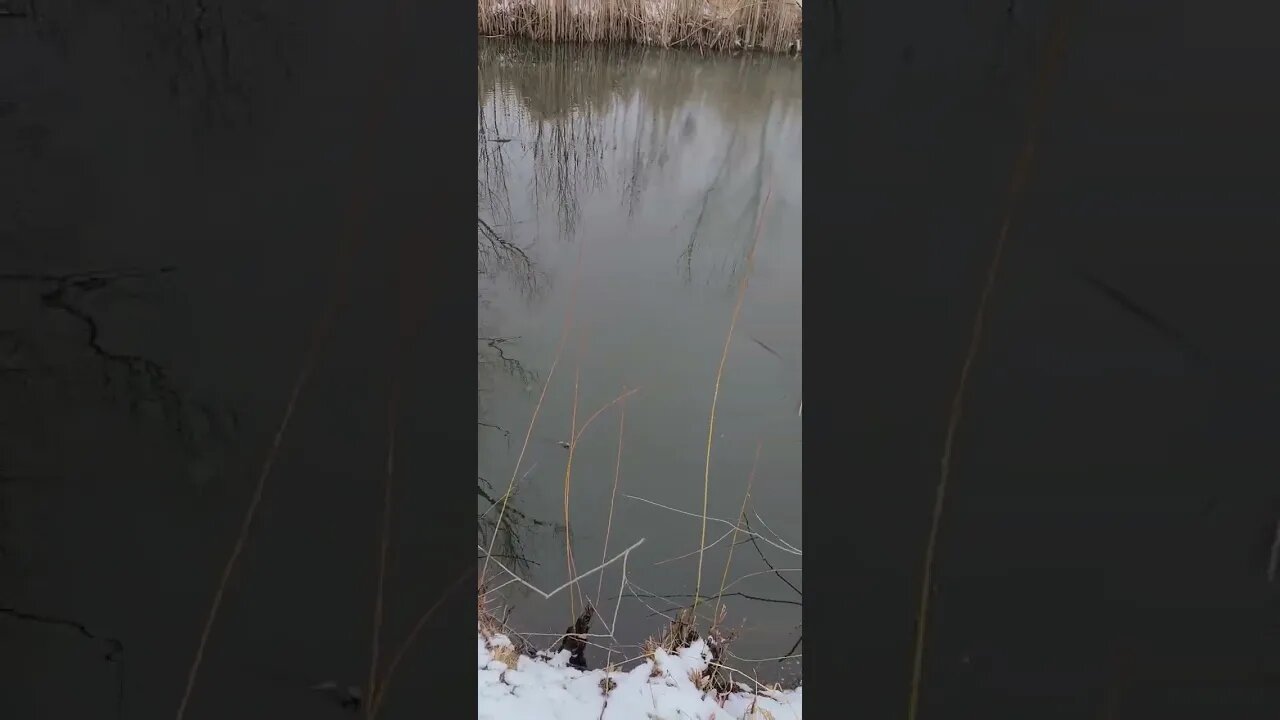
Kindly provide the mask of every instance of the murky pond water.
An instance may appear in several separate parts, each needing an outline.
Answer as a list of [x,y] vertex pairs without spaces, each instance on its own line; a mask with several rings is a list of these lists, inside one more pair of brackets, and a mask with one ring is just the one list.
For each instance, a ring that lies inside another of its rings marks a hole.
[[[801,622],[801,64],[786,57],[712,57],[683,52],[556,47],[492,42],[481,44],[478,126],[480,244],[479,413],[479,510],[484,511],[515,481],[516,492],[495,552],[544,591],[571,578],[565,544],[566,496],[574,566],[580,574],[643,539],[627,559],[624,597],[619,563],[582,582],[582,590],[602,608],[620,646],[636,646],[697,590],[709,418],[716,398],[709,479],[707,546],[702,562],[702,596],[714,595],[725,579],[735,520],[743,511],[755,536],[737,537],[724,593],[729,625],[740,628],[735,664],[766,679],[798,673],[798,663],[754,660],[800,654]],[[546,599],[513,585],[503,591],[513,628],[532,633],[561,631],[572,617],[570,589]],[[500,512],[495,508],[481,522],[482,544]],[[587,654],[593,665],[605,662],[605,651],[595,647]],[[577,427],[579,440],[572,454],[563,446]],[[743,279],[749,280],[735,323],[735,308]]]

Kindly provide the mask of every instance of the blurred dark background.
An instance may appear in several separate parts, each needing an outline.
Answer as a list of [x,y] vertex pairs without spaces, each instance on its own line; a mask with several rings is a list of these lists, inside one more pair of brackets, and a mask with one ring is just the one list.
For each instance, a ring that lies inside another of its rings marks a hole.
[[[302,366],[312,363],[268,478],[260,510],[213,630],[186,718],[344,717],[350,711],[312,685],[363,686],[368,676],[378,528],[388,443],[388,399],[399,376],[395,505],[382,662],[470,560],[473,449],[455,436],[472,437],[473,219],[440,210],[473,204],[474,80],[455,58],[474,56],[474,34],[456,32],[429,44],[415,38],[428,24],[475,22],[472,10],[421,9],[410,3],[6,0],[0,23],[0,608],[0,716],[7,718],[167,717],[175,713],[212,595]],[[438,702],[435,689],[443,616],[473,613],[473,598],[463,591],[427,627],[399,668],[382,717],[406,717]],[[441,137],[465,138],[455,162]],[[447,506],[463,509],[457,518],[437,518]],[[318,324],[327,339],[313,347]]]
[[[1280,112],[1273,85],[1277,43],[1260,29],[1275,21],[1262,3],[992,0],[988,2],[810,3],[806,10],[806,320],[849,340],[808,356],[806,386],[823,388],[806,409],[806,547],[824,557],[808,557],[807,627],[828,618],[839,647],[806,646],[805,676],[816,697],[837,683],[867,717],[905,717],[924,552],[950,405],[1001,225],[1011,223],[958,428],[933,580],[920,718],[1269,718],[1280,712],[1279,577],[1269,577],[1280,512],[1280,470],[1273,452],[1280,429],[1280,327],[1272,318],[1280,302],[1275,128]],[[1021,155],[1028,173],[1021,194],[1010,201],[1010,185]],[[1056,36],[1062,47],[1056,69],[1044,68]]]

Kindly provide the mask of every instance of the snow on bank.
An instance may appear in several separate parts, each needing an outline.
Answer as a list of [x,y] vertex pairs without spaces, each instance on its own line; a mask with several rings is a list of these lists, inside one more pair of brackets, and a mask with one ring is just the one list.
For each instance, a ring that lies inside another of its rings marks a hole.
[[584,672],[567,666],[568,650],[546,660],[519,656],[515,669],[494,658],[494,649],[510,648],[510,640],[498,634],[487,641],[478,632],[479,720],[688,720],[801,720],[801,689],[780,692],[762,691],[758,696],[745,690],[720,699],[699,689],[692,678],[706,670],[711,655],[701,639],[671,655],[659,650],[653,660],[646,660],[630,670],[608,674],[615,686],[607,694],[603,691],[607,673],[601,670]]

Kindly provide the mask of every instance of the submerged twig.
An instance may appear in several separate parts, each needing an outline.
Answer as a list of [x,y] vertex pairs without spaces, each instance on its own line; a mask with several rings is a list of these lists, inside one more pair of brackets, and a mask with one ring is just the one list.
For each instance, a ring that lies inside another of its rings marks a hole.
[[86,639],[104,643],[109,649],[103,657],[105,661],[116,666],[117,693],[115,706],[117,719],[123,717],[124,702],[123,643],[117,638],[98,634],[91,631],[81,622],[45,614],[29,612],[11,607],[0,607],[0,615],[7,616],[19,621],[70,628]]
[[792,655],[795,651],[802,643],[803,637],[802,633],[787,653],[788,656]]
[[1183,333],[1143,306],[1126,293],[1096,276],[1084,270],[1077,270],[1076,274],[1084,281],[1117,305],[1146,324],[1171,343],[1198,362],[1207,362],[1207,356],[1186,337]]
[[[645,498],[624,493],[625,498],[642,502],[700,520],[703,516],[649,500]],[[752,532],[744,532],[743,536],[753,536],[782,551],[798,556],[803,555],[801,551],[795,548],[776,543],[765,536]],[[737,527],[734,523],[720,518],[706,517],[707,521],[722,524],[732,528]]]
[[[733,533],[733,540],[730,545],[723,573],[720,587],[717,593],[716,606],[711,617],[716,618],[720,616],[722,597],[727,587],[726,584],[732,562],[734,548],[737,542],[739,527],[735,526]],[[747,486],[743,497],[738,520],[739,524],[743,523],[745,519],[746,508],[751,496],[751,492],[762,445],[762,441],[758,441],[756,447],[751,470],[749,474]]]
[[[752,536],[748,536],[748,541],[752,543],[761,559],[770,569],[774,571],[778,578],[786,584],[799,595],[803,596],[801,590],[797,587],[788,579],[779,572],[767,557],[758,543],[756,537]],[[750,531],[749,521],[744,520],[747,530]]]
[[[803,603],[795,600],[765,597],[736,591],[725,593],[722,597],[738,597],[749,600],[768,603],[790,605],[802,607]],[[681,598],[692,599],[693,595],[688,593],[666,594],[649,593],[646,597],[670,601],[674,598]],[[691,609],[691,605],[680,605],[672,603],[674,607],[671,609]],[[703,600],[715,599],[720,596],[709,598],[703,598]],[[650,608],[657,615],[664,615]],[[639,595],[634,595],[634,589],[632,594],[639,599]]]
[[[521,577],[490,555],[492,562],[522,585],[533,591],[545,599],[549,599],[563,590],[612,564],[621,559],[625,561],[629,553],[644,542],[642,538],[614,557],[603,563],[572,578],[549,592],[544,591]],[[484,552],[483,546],[478,546],[480,550]]]
[[1276,575],[1278,562],[1280,562],[1280,519],[1276,524],[1274,538],[1270,550],[1270,556],[1267,573],[1268,582],[1274,582]]
[[769,532],[786,548],[796,554],[802,554],[800,549],[787,541],[778,533],[772,530],[759,514],[758,512],[753,509],[753,514],[759,523]]

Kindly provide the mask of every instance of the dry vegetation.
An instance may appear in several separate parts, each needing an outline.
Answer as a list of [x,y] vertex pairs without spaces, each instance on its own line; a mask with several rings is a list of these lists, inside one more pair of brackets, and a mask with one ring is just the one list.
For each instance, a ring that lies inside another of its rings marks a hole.
[[777,52],[798,52],[801,48],[802,6],[800,0],[480,0],[478,4],[479,31],[484,36],[525,37],[541,41],[624,44],[634,43],[667,47],[690,47],[712,51],[757,50]]

